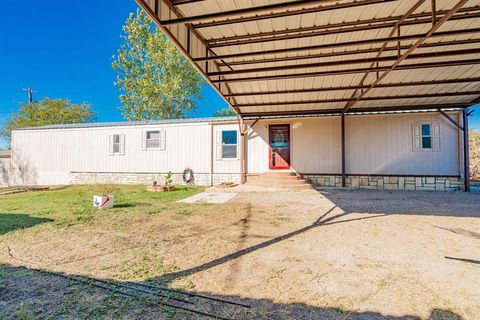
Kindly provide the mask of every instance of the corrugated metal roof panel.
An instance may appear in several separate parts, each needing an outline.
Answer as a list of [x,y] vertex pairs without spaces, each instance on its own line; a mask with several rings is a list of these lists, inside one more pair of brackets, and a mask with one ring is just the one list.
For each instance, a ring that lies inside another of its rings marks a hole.
[[[373,65],[371,61],[357,63],[349,60],[376,58],[385,38],[389,39],[386,50],[379,56],[393,59],[377,63],[379,67],[390,67],[398,56],[396,48],[398,44],[402,47],[402,53],[431,28],[431,1],[425,1],[407,18],[400,28],[400,37],[410,37],[399,42],[393,40],[397,35],[392,29],[397,20],[408,12],[417,1],[405,0],[321,0],[317,1],[289,1],[303,4],[290,9],[289,16],[274,16],[288,10],[280,8],[273,10],[199,19],[186,23],[163,25],[150,7],[150,13],[167,34],[188,57],[193,60],[206,79],[219,91],[234,108],[241,113],[248,109],[249,114],[255,113],[300,110],[343,108],[347,105],[343,100],[351,98],[355,91],[341,89],[346,86],[368,85],[375,81],[377,72],[370,72],[363,80],[365,72],[351,73],[352,69],[369,68]],[[437,57],[409,58],[402,62],[396,71],[391,72],[380,83],[384,84],[461,79],[478,76],[480,72],[480,0],[469,0],[459,11],[416,50],[413,54],[421,54],[476,49],[473,54],[455,55],[451,52],[448,56]],[[218,13],[247,8],[257,8],[266,5],[288,3],[284,0],[207,0],[173,7],[169,0],[163,0],[160,16],[164,20]],[[396,96],[471,91],[480,90],[480,81],[458,83],[403,86],[373,89],[365,96]],[[450,97],[435,97],[406,100],[413,105],[454,102],[464,106],[471,101],[472,95],[456,96]],[[436,0],[437,21],[460,0]],[[213,55],[227,56],[209,63],[208,74],[205,61],[201,61],[208,44]],[[341,102],[299,105],[287,105],[289,101],[327,100],[341,99]],[[312,88],[340,88],[333,91],[289,93],[275,93],[275,91],[302,90]],[[367,107],[397,103],[399,99],[390,99],[394,102],[381,100],[357,104]],[[195,49],[188,52],[185,40],[190,27]],[[252,69],[249,73],[212,75],[212,71],[234,71]],[[449,66],[423,66],[419,64],[451,62]],[[269,94],[246,96],[236,96],[231,93],[267,93]],[[333,65],[311,67],[316,63],[336,63]],[[264,104],[257,107],[240,107],[245,104]],[[278,76],[277,78],[253,79],[264,76]],[[276,67],[276,70],[258,70],[266,67]],[[441,32],[452,32],[448,35],[437,36]],[[284,105],[267,105],[284,101]],[[472,60],[461,65],[457,61]],[[335,72],[337,75],[326,75],[325,72]],[[185,26],[181,31],[177,25]],[[339,61],[350,61],[346,65]],[[306,73],[323,72],[314,75]],[[270,17],[259,19],[266,14]],[[252,19],[257,13],[260,17]]]

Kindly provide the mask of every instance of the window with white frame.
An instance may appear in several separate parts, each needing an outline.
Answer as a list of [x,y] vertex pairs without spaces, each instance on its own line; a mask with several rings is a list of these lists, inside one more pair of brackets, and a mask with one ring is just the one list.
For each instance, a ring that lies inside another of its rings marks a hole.
[[238,135],[236,130],[226,130],[222,131],[217,131],[217,159],[237,159],[238,149]]
[[143,132],[142,145],[142,150],[165,150],[166,140],[165,142],[166,138],[165,129],[160,129],[158,130],[153,130],[145,131]]
[[433,151],[440,150],[441,132],[441,128],[439,124],[435,123],[426,122],[424,123],[417,123],[413,124],[413,147],[414,151]]
[[124,155],[125,153],[125,139],[123,134],[114,134],[109,137],[109,151],[110,155]]

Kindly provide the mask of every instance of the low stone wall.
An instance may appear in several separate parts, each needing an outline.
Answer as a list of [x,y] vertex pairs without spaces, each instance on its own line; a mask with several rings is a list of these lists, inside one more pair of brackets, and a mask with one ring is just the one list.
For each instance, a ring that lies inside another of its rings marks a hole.
[[[400,176],[375,176],[353,175],[346,177],[346,184],[348,188],[357,189],[397,190],[428,191],[448,191],[463,190],[464,187],[463,180],[457,177],[444,177],[440,176],[436,177],[422,177]],[[342,187],[340,175],[323,175],[305,174],[302,178],[320,187],[340,188]]]
[[[162,184],[167,173],[136,173],[114,172],[70,172],[71,177],[70,182],[72,184],[151,184],[155,181]],[[213,183],[218,184],[224,182],[240,183],[240,174],[231,174],[213,173]],[[193,185],[210,186],[210,173],[194,173],[194,180],[189,184]],[[182,173],[173,173],[173,181],[177,184],[184,184]]]

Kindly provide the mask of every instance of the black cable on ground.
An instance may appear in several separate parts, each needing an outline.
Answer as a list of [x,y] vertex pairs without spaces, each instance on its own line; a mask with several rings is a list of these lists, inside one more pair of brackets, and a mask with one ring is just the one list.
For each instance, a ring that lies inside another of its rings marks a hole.
[[[234,320],[232,319],[226,318],[201,311],[181,306],[178,306],[167,302],[154,300],[149,299],[132,293],[126,292],[103,285],[93,283],[93,281],[104,282],[101,280],[85,277],[82,276],[82,279],[75,277],[68,276],[63,274],[55,273],[47,273],[54,275],[74,281],[82,283],[96,287],[106,290],[118,295],[128,297],[145,302],[159,305],[172,308],[182,310],[191,313],[196,314],[215,319],[226,320]],[[84,279],[89,279],[88,281]]]
[[152,288],[168,291],[174,292],[182,294],[193,297],[197,297],[210,300],[229,304],[243,307],[247,308],[251,308],[251,306],[246,304],[241,303],[227,300],[219,298],[212,297],[196,293],[193,293],[179,290],[173,289],[167,287],[151,284],[152,283],[138,282],[139,283],[127,281],[128,283],[142,286]]

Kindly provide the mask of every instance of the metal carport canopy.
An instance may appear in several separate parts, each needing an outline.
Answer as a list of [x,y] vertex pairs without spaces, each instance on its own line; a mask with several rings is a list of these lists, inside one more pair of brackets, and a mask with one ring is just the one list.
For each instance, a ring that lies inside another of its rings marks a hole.
[[247,117],[362,112],[465,108],[480,102],[480,0],[302,0],[136,0],[206,79],[241,116]]

